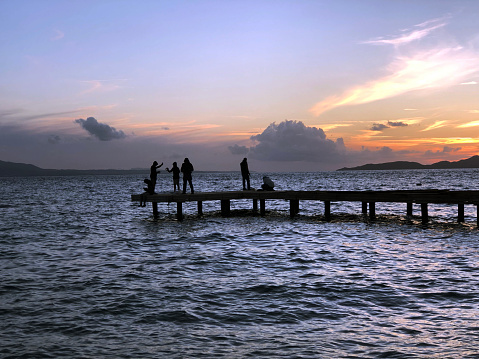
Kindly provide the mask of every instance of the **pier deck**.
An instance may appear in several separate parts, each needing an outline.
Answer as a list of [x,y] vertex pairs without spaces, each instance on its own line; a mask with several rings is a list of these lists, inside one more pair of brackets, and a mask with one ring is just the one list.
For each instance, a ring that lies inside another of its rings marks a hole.
[[407,204],[407,215],[411,217],[413,210],[413,204],[421,204],[422,223],[428,223],[428,204],[452,204],[458,206],[457,222],[464,222],[464,204],[471,204],[477,206],[477,220],[479,225],[479,191],[432,190],[403,190],[381,191],[254,191],[199,192],[192,194],[171,193],[145,194],[132,195],[130,200],[142,203],[151,202],[154,216],[158,215],[157,203],[177,203],[177,220],[183,220],[182,203],[187,202],[198,202],[198,214],[202,216],[202,202],[207,201],[221,201],[221,214],[227,217],[230,213],[230,200],[249,199],[253,200],[253,210],[257,211],[258,207],[257,203],[260,202],[260,215],[265,216],[266,200],[290,200],[290,214],[293,218],[300,210],[299,202],[303,200],[315,200],[324,202],[324,216],[326,220],[331,220],[331,202],[362,202],[362,213],[368,214],[370,219],[374,220],[376,213],[375,202],[403,203]]

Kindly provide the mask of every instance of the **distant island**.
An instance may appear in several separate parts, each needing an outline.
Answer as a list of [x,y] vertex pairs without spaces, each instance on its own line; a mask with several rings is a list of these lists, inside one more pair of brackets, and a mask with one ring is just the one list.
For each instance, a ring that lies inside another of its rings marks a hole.
[[93,170],[84,170],[62,169],[45,169],[29,164],[0,161],[0,177],[32,176],[64,176],[87,175],[107,175],[130,174],[142,174],[149,175],[149,168],[145,169],[115,170],[117,169]]
[[475,155],[467,159],[456,161],[442,161],[438,162],[428,165],[424,165],[417,162],[399,161],[375,164],[368,164],[360,166],[348,168],[346,167],[336,170],[339,171],[346,171],[369,170],[396,170],[419,169],[448,169],[471,168],[479,168],[479,156]]

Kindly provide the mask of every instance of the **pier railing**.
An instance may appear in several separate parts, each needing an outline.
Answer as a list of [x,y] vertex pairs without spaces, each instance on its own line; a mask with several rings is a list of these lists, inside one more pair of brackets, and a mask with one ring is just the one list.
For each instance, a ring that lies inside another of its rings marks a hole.
[[266,200],[290,200],[290,214],[293,218],[300,210],[300,201],[324,201],[324,216],[327,221],[331,220],[331,202],[362,202],[362,214],[367,214],[372,221],[376,216],[376,202],[405,203],[408,217],[413,215],[413,204],[421,204],[422,223],[427,223],[429,219],[428,212],[428,204],[452,204],[458,206],[457,222],[464,222],[464,205],[469,204],[477,206],[477,220],[479,225],[479,191],[462,191],[440,190],[430,189],[432,190],[401,190],[379,191],[248,191],[204,192],[183,194],[179,193],[140,194],[131,196],[131,200],[143,203],[152,202],[153,216],[158,216],[158,203],[177,203],[177,220],[183,220],[182,203],[187,202],[198,202],[198,216],[203,214],[203,201],[221,201],[221,215],[230,216],[230,200],[249,199],[253,200],[253,211],[258,211],[258,200],[260,204],[260,215],[265,216]]

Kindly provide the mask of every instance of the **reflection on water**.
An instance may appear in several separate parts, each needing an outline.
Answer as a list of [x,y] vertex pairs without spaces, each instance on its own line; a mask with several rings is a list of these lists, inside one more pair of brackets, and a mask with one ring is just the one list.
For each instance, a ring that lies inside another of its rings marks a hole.
[[[334,221],[328,224],[321,219],[322,203],[302,202],[300,216],[293,220],[288,217],[289,203],[282,201],[271,203],[267,217],[253,217],[247,209],[250,203],[232,203],[238,215],[227,219],[219,217],[219,204],[204,202],[204,218],[196,219],[196,204],[184,207],[189,217],[181,224],[175,220],[175,205],[160,206],[160,220],[152,219],[150,208],[140,208],[129,199],[142,188],[142,176],[80,177],[1,179],[0,265],[2,277],[0,288],[0,336],[2,357],[140,358],[245,358],[293,357],[298,358],[375,358],[380,357],[415,358],[477,358],[479,263],[475,208],[470,209],[468,224],[455,224],[456,207],[441,206],[431,210],[434,222],[426,227],[406,221],[405,209],[377,205],[378,222],[369,224],[360,215],[360,203],[333,204]],[[477,189],[477,170],[449,171],[338,172],[309,174],[269,174],[280,189],[411,189],[420,183],[422,188]],[[195,191],[241,189],[240,173],[215,173],[195,175]],[[172,191],[171,177],[161,174],[159,190]],[[259,186],[261,174],[253,175],[253,185]]]

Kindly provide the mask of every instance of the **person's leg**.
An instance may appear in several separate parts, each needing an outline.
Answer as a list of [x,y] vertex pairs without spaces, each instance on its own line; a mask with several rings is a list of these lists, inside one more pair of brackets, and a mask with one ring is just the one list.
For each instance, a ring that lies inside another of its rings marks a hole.
[[183,178],[183,194],[187,193],[186,192],[187,180],[186,178]]
[[189,182],[191,193],[194,193],[194,187],[193,189],[192,179],[189,179]]
[[249,175],[246,179],[247,185],[247,189],[250,190],[251,189],[250,184],[250,179]]
[[243,190],[247,189],[246,188],[246,178],[243,176],[242,178]]

